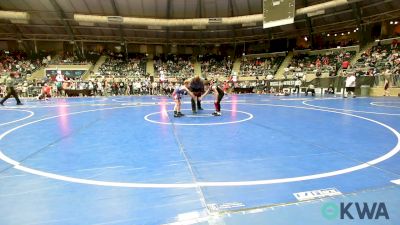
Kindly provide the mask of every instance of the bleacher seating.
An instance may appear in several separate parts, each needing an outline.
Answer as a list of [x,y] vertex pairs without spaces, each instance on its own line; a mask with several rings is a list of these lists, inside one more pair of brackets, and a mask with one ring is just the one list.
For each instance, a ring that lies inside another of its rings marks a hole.
[[311,73],[315,74],[319,76],[323,73],[332,76],[336,75],[337,71],[351,67],[350,63],[351,59],[356,53],[355,51],[344,51],[336,52],[327,50],[324,54],[311,54],[305,53],[299,54],[294,56],[288,68],[286,68],[285,75],[286,78],[298,77],[302,77],[304,74]]
[[11,52],[5,51],[1,50],[3,51],[0,51],[0,72],[1,76],[6,76],[12,71],[18,71],[20,74],[22,78],[26,78],[30,76],[36,70],[41,67],[41,63],[40,60],[34,59],[29,59],[26,53],[21,51],[15,51]]
[[283,56],[278,56],[276,57],[263,57],[251,58],[243,57],[241,64],[240,71],[240,75],[243,76],[265,76],[270,75],[274,76],[279,67],[283,61],[285,57]]
[[158,56],[154,58],[154,65],[155,77],[159,77],[162,72],[167,77],[165,78],[172,77],[190,77],[194,75],[194,66],[193,64],[191,55],[176,55],[171,54],[167,55],[164,55]]
[[400,44],[395,38],[392,43],[388,43],[383,45],[381,45],[379,41],[376,45],[369,49],[368,49],[362,53],[361,58],[358,59],[351,71],[357,73],[357,75],[383,75],[400,74],[400,56],[399,58]]
[[208,54],[200,57],[199,56],[199,60],[201,63],[201,69],[203,76],[208,77],[209,77],[221,76],[226,77],[232,74],[231,73],[233,65],[233,61],[228,57],[219,55]]
[[118,56],[111,56],[100,66],[99,71],[101,76],[110,77],[131,77],[129,78],[145,76],[146,72],[146,62],[147,60],[145,56],[141,54],[136,54],[138,55],[129,56],[129,58],[127,61],[124,57]]

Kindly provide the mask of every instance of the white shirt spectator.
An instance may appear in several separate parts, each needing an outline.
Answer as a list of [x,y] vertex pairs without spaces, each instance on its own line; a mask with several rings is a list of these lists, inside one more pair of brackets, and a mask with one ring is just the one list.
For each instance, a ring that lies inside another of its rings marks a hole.
[[351,75],[346,78],[345,84],[346,82],[346,87],[355,87],[356,85],[356,78],[354,74]]
[[65,81],[64,80],[64,76],[62,74],[58,74],[56,77],[56,81],[59,82]]
[[97,84],[97,90],[101,92],[103,91],[103,87],[102,82],[98,81]]
[[232,76],[232,81],[235,82],[237,82],[237,76],[235,75]]
[[164,71],[161,70],[160,73],[160,81],[162,81],[162,83],[165,79]]

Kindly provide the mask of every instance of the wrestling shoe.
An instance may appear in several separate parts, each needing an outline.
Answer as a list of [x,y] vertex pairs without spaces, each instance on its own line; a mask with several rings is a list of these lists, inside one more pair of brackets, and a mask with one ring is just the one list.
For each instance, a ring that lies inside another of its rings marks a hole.
[[180,112],[176,113],[181,117],[182,116],[183,116],[185,115]]
[[15,105],[22,105],[24,104],[20,102]]
[[212,115],[215,116],[221,116],[221,113],[219,112],[213,112]]

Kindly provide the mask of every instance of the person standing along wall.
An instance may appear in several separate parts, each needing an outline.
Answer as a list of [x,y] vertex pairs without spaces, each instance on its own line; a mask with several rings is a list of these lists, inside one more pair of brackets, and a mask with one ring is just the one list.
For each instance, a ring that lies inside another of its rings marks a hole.
[[63,91],[63,82],[65,81],[64,77],[61,72],[57,71],[58,75],[57,73],[56,80],[56,88],[57,86],[56,92],[56,96],[59,97],[63,95],[62,93]]
[[295,82],[295,91],[297,94],[298,96],[300,94],[300,90],[302,83],[300,79],[297,79]]
[[384,76],[384,95],[382,96],[390,96],[389,85],[389,80],[387,76]]
[[351,93],[354,99],[356,97],[355,92],[356,82],[356,78],[354,74],[355,73],[350,73],[352,74],[347,74],[347,77],[345,83],[346,90],[343,97],[346,98],[347,98],[349,93]]

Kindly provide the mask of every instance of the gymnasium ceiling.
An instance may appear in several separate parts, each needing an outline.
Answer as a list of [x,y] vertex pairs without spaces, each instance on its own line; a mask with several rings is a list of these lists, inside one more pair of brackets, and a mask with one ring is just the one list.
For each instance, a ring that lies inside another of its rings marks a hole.
[[[30,18],[28,24],[15,24],[5,19],[0,19],[0,40],[45,40],[121,42],[136,43],[207,44],[226,43],[263,40],[284,37],[290,37],[309,34],[310,30],[308,25],[310,24],[315,34],[353,31],[358,23],[368,24],[400,18],[400,5],[399,0],[365,0],[333,8],[327,9],[324,15],[309,17],[302,15],[296,16],[294,24],[267,29],[263,29],[260,21],[256,26],[246,27],[239,25],[210,26],[203,30],[195,30],[191,27],[175,27],[154,29],[144,26],[94,23],[88,26],[74,21],[74,14],[81,14],[111,16],[173,19],[192,18],[214,18],[262,14],[262,0],[0,0],[0,10],[29,12]],[[329,1],[330,0],[296,0],[296,9]]]

